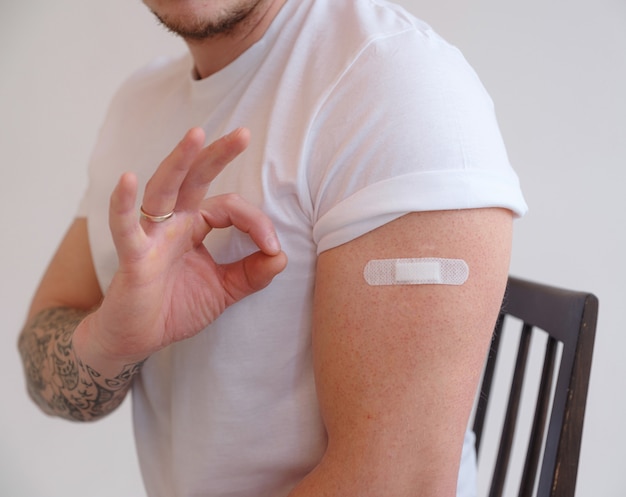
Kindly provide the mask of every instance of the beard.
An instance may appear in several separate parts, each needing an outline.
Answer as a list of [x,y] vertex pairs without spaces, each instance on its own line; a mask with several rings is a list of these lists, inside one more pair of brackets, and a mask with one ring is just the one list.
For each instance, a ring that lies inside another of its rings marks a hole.
[[240,5],[234,6],[221,12],[213,18],[204,18],[198,15],[193,18],[189,18],[181,19],[152,11],[160,23],[169,31],[187,40],[201,41],[213,38],[231,35],[253,18],[253,14],[264,0],[250,0],[240,2]]

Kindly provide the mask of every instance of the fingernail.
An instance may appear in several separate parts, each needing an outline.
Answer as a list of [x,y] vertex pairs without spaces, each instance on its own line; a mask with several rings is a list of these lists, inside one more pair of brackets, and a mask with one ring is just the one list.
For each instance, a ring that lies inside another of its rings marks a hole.
[[271,233],[266,237],[266,241],[267,247],[272,253],[276,253],[280,252],[281,248],[280,242],[279,241],[275,233]]
[[233,139],[242,134],[246,134],[249,132],[247,128],[243,127],[238,127],[226,135],[229,139]]

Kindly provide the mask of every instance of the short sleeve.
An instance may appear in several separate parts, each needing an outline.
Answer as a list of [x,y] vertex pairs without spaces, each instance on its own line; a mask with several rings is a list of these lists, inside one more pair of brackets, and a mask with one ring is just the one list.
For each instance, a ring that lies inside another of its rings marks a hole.
[[430,30],[407,29],[403,32],[370,40],[340,77],[317,117],[311,140],[311,165],[307,174],[314,206],[314,236],[319,253],[355,238],[409,212],[421,211],[498,207],[510,209],[517,217],[523,215],[527,209],[517,176],[510,164],[498,126],[492,101],[475,73],[457,49],[447,43]]

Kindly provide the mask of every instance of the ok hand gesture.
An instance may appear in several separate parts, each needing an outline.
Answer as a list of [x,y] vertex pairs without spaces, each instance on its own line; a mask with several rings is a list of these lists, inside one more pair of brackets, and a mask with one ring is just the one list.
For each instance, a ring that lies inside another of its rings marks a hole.
[[[204,148],[205,134],[200,128],[190,130],[158,168],[147,184],[143,196],[141,217],[136,212],[137,179],[131,174],[123,174],[111,197],[110,210],[110,227],[119,259],[119,266],[100,308],[90,316],[90,338],[99,353],[110,358],[132,362],[140,360],[173,343],[195,335],[218,317],[228,306],[265,287],[286,265],[286,256],[282,251],[270,219],[259,210],[233,193],[205,199],[210,184],[223,168],[246,148],[250,136],[246,129],[238,129]],[[203,240],[212,229],[233,226],[249,235],[260,250],[232,264],[217,265],[203,244]]]

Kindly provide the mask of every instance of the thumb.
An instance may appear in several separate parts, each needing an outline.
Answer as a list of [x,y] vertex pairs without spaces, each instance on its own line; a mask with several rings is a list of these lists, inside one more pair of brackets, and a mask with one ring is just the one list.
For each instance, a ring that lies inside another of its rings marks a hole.
[[252,254],[239,261],[222,266],[224,272],[223,281],[224,289],[228,295],[232,300],[227,302],[227,306],[231,305],[247,296],[260,290],[269,285],[275,276],[284,270],[287,265],[287,255],[282,251],[275,255],[267,255],[260,251]]

